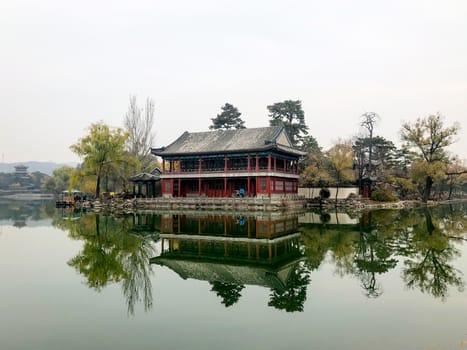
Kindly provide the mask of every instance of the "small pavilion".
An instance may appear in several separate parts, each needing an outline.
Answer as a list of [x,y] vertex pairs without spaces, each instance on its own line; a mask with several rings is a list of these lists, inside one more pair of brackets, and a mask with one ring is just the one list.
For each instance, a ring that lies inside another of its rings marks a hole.
[[161,177],[161,171],[159,168],[155,168],[151,173],[144,172],[140,173],[131,177],[130,180],[133,184],[133,195],[137,197],[150,198],[161,197],[161,183],[160,185]]

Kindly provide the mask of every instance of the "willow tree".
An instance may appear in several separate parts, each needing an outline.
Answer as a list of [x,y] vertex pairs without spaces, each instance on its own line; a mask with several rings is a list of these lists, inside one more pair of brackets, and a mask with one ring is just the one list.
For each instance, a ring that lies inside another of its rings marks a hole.
[[443,166],[449,162],[446,148],[450,145],[455,142],[455,137],[458,133],[460,128],[458,122],[449,127],[444,127],[444,119],[439,112],[437,114],[429,116],[425,118],[419,118],[413,123],[405,122],[400,132],[401,138],[407,148],[415,151],[416,156],[416,160],[425,164],[424,181],[424,189],[422,195],[422,199],[425,203],[430,197],[435,174]]
[[353,158],[353,151],[351,141],[347,141],[339,140],[335,145],[328,150],[327,155],[329,160],[330,174],[334,177],[336,184],[336,192],[335,199],[337,204],[339,188],[342,183],[350,182],[354,181]]
[[300,176],[300,182],[301,186],[323,186],[327,185],[332,182],[332,178],[329,172],[329,162],[327,158],[322,152],[316,152],[308,154],[304,162],[306,164],[305,168],[301,171]]
[[118,164],[122,163],[126,159],[125,148],[125,144],[129,135],[120,128],[111,128],[102,122],[93,124],[88,128],[89,132],[86,136],[80,139],[77,143],[70,146],[71,150],[83,159],[83,174],[87,176],[96,176],[96,183],[95,194],[98,198],[100,194],[101,181],[104,175],[108,174],[111,169],[115,169]]

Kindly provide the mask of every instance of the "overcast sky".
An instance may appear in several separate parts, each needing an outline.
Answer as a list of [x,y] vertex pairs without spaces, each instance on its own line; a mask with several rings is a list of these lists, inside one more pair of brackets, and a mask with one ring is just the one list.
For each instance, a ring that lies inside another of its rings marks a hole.
[[451,151],[467,159],[467,0],[404,0],[248,1],[199,0],[195,1],[117,1],[14,0],[0,2],[0,154],[4,162],[37,160],[61,162],[80,161],[68,148],[85,134],[90,124],[101,120],[112,126],[122,126],[130,95],[135,94],[142,106],[146,97],[154,98],[156,106],[156,147],[167,145],[185,131],[206,131],[223,104],[228,102],[238,107],[248,128],[269,125],[267,105],[288,99],[301,100],[310,132],[326,150],[338,137],[347,138],[359,133],[359,116],[368,111],[377,112],[382,119],[374,132],[398,144],[401,123],[441,111],[449,125],[458,120],[463,128]]

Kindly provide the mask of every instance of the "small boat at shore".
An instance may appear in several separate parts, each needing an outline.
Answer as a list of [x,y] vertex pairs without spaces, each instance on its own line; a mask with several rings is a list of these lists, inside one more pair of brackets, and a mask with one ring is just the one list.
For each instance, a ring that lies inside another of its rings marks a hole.
[[66,207],[73,207],[77,201],[81,201],[82,195],[81,191],[75,190],[71,191],[65,190],[66,191],[62,191],[58,198],[56,200],[56,206],[57,208]]

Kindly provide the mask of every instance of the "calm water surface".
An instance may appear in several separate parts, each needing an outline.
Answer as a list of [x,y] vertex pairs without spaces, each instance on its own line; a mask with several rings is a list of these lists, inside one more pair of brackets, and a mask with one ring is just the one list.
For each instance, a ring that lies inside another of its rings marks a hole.
[[150,213],[117,217],[55,209],[52,203],[14,203],[0,203],[0,349],[352,349],[461,349],[465,340],[467,350],[467,297],[465,290],[467,266],[467,204],[406,211],[375,211],[360,213],[245,214],[223,216],[213,213]]

